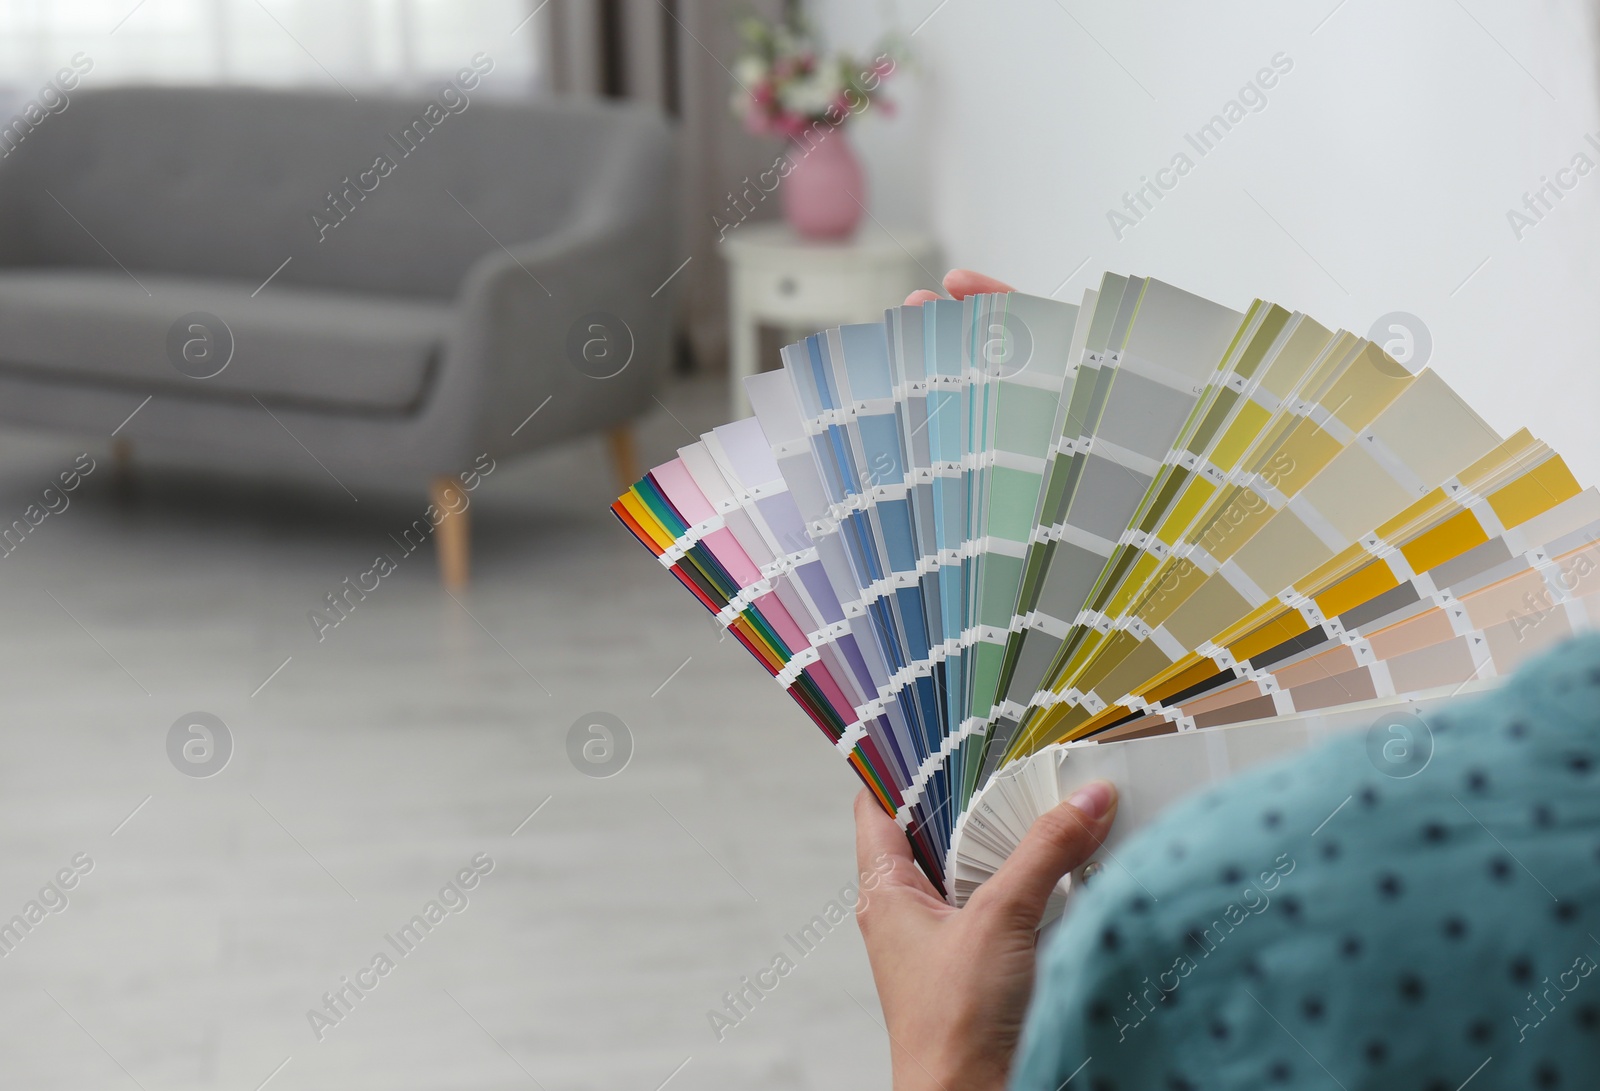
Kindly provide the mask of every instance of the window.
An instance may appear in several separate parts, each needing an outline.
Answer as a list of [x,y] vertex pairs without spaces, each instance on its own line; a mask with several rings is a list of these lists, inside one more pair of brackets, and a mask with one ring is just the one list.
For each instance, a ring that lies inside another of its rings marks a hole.
[[0,96],[24,99],[80,51],[94,63],[82,86],[102,86],[118,83],[232,83],[280,86],[343,87],[358,96],[362,89],[421,90],[457,71],[477,52],[487,53],[496,64],[483,86],[489,94],[524,95],[541,88],[543,16],[529,17],[541,4],[533,0],[133,0],[0,0]]

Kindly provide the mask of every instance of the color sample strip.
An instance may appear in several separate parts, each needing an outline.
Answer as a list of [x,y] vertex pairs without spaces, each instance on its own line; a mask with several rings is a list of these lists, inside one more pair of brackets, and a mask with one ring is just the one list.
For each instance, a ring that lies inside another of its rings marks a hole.
[[[1496,446],[1489,454],[1296,581],[1275,600],[1263,603],[1241,620],[1215,634],[1213,660],[1220,663],[1248,659],[1305,630],[1307,621],[1314,624],[1394,589],[1416,573],[1442,563],[1545,512],[1580,492],[1565,464],[1524,430]],[[1337,628],[1328,625],[1329,635],[1337,635]]]
[[[1079,699],[1074,682],[1108,644],[1159,636],[1135,611],[1145,603],[1178,600],[1192,592],[1193,581],[1217,571],[1224,558],[1277,511],[1298,500],[1298,492],[1411,384],[1414,377],[1374,345],[1346,333],[1331,335],[1310,321],[1290,320],[1271,352],[1268,374],[1301,374],[1300,382],[1282,399],[1262,430],[1238,456],[1223,447],[1207,453],[1223,465],[1188,482],[1200,507],[1178,507],[1140,558],[1142,582],[1130,580],[1098,619],[1090,615],[1074,634],[1079,639],[1070,659],[1052,684],[1066,687],[1066,700]],[[1063,699],[1051,689],[1035,695],[1036,706],[1047,708]],[[1169,655],[1188,650],[1168,640]],[[1207,491],[1208,479],[1219,487]]]
[[[959,311],[937,302],[926,305],[923,335],[924,367],[930,377],[928,428],[935,487],[935,532],[945,641],[931,653],[943,662],[946,704],[944,744],[926,762],[906,797],[917,807],[926,803],[952,829],[955,811],[948,758],[971,708],[977,658],[973,653],[982,608],[986,554],[992,553],[985,526],[995,477],[994,431],[1002,399],[1019,409],[1033,396],[1033,416],[1043,415],[1037,397],[1054,390],[1048,416],[1054,422],[1067,369],[1061,357],[1071,338],[1058,333],[1077,314],[1067,305],[1027,296],[1028,302],[1013,304],[1011,295],[968,297]],[[1024,365],[1037,358],[1043,382],[1037,382]],[[1026,469],[1027,461],[1006,456],[1007,469]],[[1026,319],[1029,313],[1040,326],[1037,337]]]
[[[907,346],[920,339],[921,364],[902,356],[898,366],[905,375],[921,374],[926,380],[925,417],[914,425],[903,421],[903,446],[926,444],[927,515],[919,511],[919,571],[931,588],[925,599],[929,606],[929,645],[926,658],[912,662],[901,678],[892,679],[886,697],[910,681],[930,677],[938,707],[936,740],[906,796],[908,811],[919,820],[938,826],[947,835],[953,821],[949,781],[942,765],[943,743],[963,708],[962,632],[966,626],[970,529],[974,498],[972,446],[974,406],[981,398],[971,345],[985,300],[978,296],[962,302],[936,300],[920,307],[921,331],[906,335]],[[912,324],[903,320],[902,333]],[[914,433],[919,425],[925,438]]]
[[[833,714],[824,728],[838,740],[841,726],[853,718],[847,701],[828,666],[808,666],[796,673],[794,651],[803,651],[810,643],[796,619],[810,617],[810,594],[784,602],[784,595],[753,573],[754,562],[745,545],[759,550],[760,538],[741,540],[735,533],[742,527],[738,509],[727,510],[723,526],[710,531],[675,564],[680,575],[708,591],[701,599],[720,608],[716,611],[724,624],[738,631],[753,624],[774,639],[764,640],[763,660],[780,679],[789,670],[792,690],[804,701],[809,685],[820,691]],[[715,467],[702,444],[686,448],[678,461],[658,468],[633,490],[657,521],[694,519],[703,524],[711,522],[713,509],[687,468],[700,461],[700,480],[710,480]],[[765,521],[759,508],[746,514],[752,529]],[[777,496],[767,496],[753,502],[770,507]],[[777,538],[770,525],[763,527],[769,536]],[[634,523],[641,522],[635,511]]]
[[[884,642],[874,630],[875,624],[881,624],[881,616],[870,615],[860,606],[859,589],[854,586],[851,564],[838,523],[826,517],[829,502],[825,484],[810,453],[811,444],[820,437],[806,435],[795,407],[793,389],[782,374],[772,373],[750,384],[751,396],[761,418],[762,433],[768,438],[780,475],[789,490],[829,584],[840,601],[841,620],[834,623],[828,638],[844,646],[855,670],[858,697],[876,695],[886,675]],[[883,743],[896,757],[896,781],[902,787],[919,760],[914,732],[899,708],[885,714],[857,704],[855,713],[864,725],[877,724],[884,735]],[[858,548],[862,545],[858,524],[852,541]]]
[[[795,631],[793,619],[779,600],[764,603],[779,621],[776,628],[764,609],[753,604],[742,609],[726,626],[775,677],[790,672],[789,692],[833,741],[842,738],[845,716],[828,702],[830,693],[837,702],[841,691],[826,665],[816,661],[794,673],[795,657],[776,629]],[[663,480],[702,526],[714,521],[710,503],[694,487],[681,459],[655,470],[612,505],[620,520],[659,558],[666,558],[673,542],[683,539],[693,524],[667,498]],[[682,551],[680,559],[669,564],[677,577],[715,614],[720,614],[739,594],[738,584],[724,562],[731,564],[749,579],[750,559],[735,542],[719,538],[723,531],[716,528]],[[882,773],[889,763],[882,747],[870,732],[848,747],[846,758],[888,813],[899,812],[903,785]],[[945,839],[931,840],[925,832],[913,826],[906,830],[919,860],[937,884],[941,879]],[[714,547],[705,544],[705,539],[717,539]],[[751,500],[770,499],[773,494]]]
[[715,428],[631,487],[612,510],[803,707],[905,831],[928,877],[958,903],[1006,857],[1031,822],[1097,767],[1126,778],[1125,818],[1155,807],[1234,766],[1304,744],[1312,730],[1404,709],[1400,695],[1437,699],[1506,671],[1538,647],[1600,622],[1600,493],[1580,493],[1562,461],[1524,431],[1502,442],[1431,371],[1412,376],[1371,343],[1258,299],[1244,316],[1150,279],[1106,276],[1080,307],[1012,293],[890,309],[882,322],[836,327],[784,348],[782,369],[747,380],[756,418]]
[[[907,392],[904,322],[897,334],[892,322],[866,327],[842,327],[839,351],[829,355],[844,368],[836,378],[845,407],[837,414],[852,442],[852,457],[868,467],[865,487],[832,512],[840,519],[857,510],[864,514],[877,548],[877,577],[862,600],[865,607],[884,600],[896,627],[888,634],[897,643],[896,667],[877,697],[883,701],[912,701],[922,733],[918,752],[923,764],[941,748],[948,712],[947,681],[941,665],[946,642],[944,618],[946,604],[937,551],[929,532],[937,515],[930,479],[915,487],[908,469],[913,445],[904,403],[893,396]],[[927,424],[926,358],[911,365],[920,387],[919,427]],[[924,331],[916,326],[912,337],[920,343]],[[828,422],[821,419],[806,426],[819,428]],[[908,794],[907,805],[916,805],[918,797]],[[820,447],[813,450],[821,457],[828,457]]]
[[[1178,591],[1150,595],[1133,614],[1149,634],[1131,628],[1119,633],[1073,681],[1066,702],[1043,710],[1033,729],[1039,739],[1078,734],[1122,696],[1175,673],[1173,664],[1189,657],[1171,652],[1191,648],[1209,656],[1212,638],[1405,508],[1408,502],[1446,484],[1455,473],[1487,454],[1500,438],[1433,373],[1425,370],[1347,447],[1342,450],[1285,505],[1254,526],[1243,526],[1220,543],[1217,568],[1209,575],[1199,569]],[[1110,713],[1112,721],[1129,710]]]
[[[927,725],[938,722],[932,685],[889,691],[890,680],[906,666],[905,623],[925,618],[925,605],[877,593],[892,574],[883,560],[880,512],[869,501],[868,489],[901,490],[894,503],[908,505],[902,482],[870,485],[871,476],[857,470],[867,457],[859,433],[852,437],[848,423],[861,401],[847,401],[849,373],[843,336],[813,337],[784,349],[785,370],[752,377],[746,385],[782,477],[787,483],[840,603],[868,682],[862,688],[870,699],[855,709],[863,724],[885,724],[888,744],[897,757],[896,774],[912,775],[933,747]],[[904,825],[923,828],[922,817],[901,805],[896,818]],[[899,427],[892,418],[880,451],[887,449]],[[863,335],[861,352],[877,352],[878,347]],[[931,826],[928,833],[944,847],[945,837]],[[887,346],[879,355],[887,384]],[[915,594],[920,590],[914,581],[900,589]],[[915,525],[907,510],[907,526]]]
[[917,574],[911,502],[904,487],[904,461],[892,394],[893,387],[883,326],[843,327],[785,349],[785,376],[790,380],[819,480],[826,490],[828,508],[811,512],[814,531],[841,542],[848,570],[846,612],[865,621],[883,671],[875,680],[875,702],[895,727],[913,773],[938,746],[939,700],[929,679],[923,677],[904,687],[892,686],[893,679],[905,677],[915,650],[926,646],[925,611]]
[[[838,631],[842,610],[805,531],[797,508],[783,484],[764,434],[755,420],[749,419],[717,428],[700,442],[680,449],[678,456],[700,491],[723,518],[726,528],[760,572],[763,580],[741,592],[741,601],[767,592],[777,597],[787,614],[803,629],[806,644],[818,653],[830,705],[849,711],[861,702],[859,687],[863,680],[850,653],[852,641],[848,633]],[[849,746],[861,729],[847,729],[839,745]],[[730,619],[737,600],[717,615],[726,624]],[[846,720],[853,720],[853,712],[845,712]]]
[[1079,328],[1080,307],[1043,298],[1013,293],[986,297],[989,310],[979,337],[986,382],[991,391],[986,429],[990,438],[976,457],[982,484],[976,518],[968,624],[961,637],[966,668],[964,718],[947,744],[959,801],[963,806],[975,786],[979,770],[978,752],[968,760],[966,738],[985,725],[998,689],[1000,666],[1021,592],[1024,562],[1043,495],[1047,471],[1078,368],[1070,364]]
[[[1037,597],[1020,588],[1006,636],[1006,644],[993,690],[986,694],[989,709],[978,745],[982,763],[967,780],[965,798],[970,796],[975,782],[992,772],[1026,705],[1012,698],[1000,699],[1000,694],[1016,685],[1025,687],[1030,680],[1035,684],[1051,647],[1043,639],[1026,637],[1030,624],[1050,629],[1053,620],[1048,613],[1039,613],[1028,607],[1037,604]],[[1204,411],[1226,387],[1222,382],[1223,371],[1216,371],[1207,382],[1180,435],[1193,434]],[[1169,458],[1157,471],[1154,482],[1139,503],[1136,518],[1141,517],[1160,494],[1173,467]],[[1116,541],[1109,560],[1096,581],[1096,589],[1107,583],[1128,543],[1128,530]],[[1247,315],[1230,351],[1237,349],[1245,335],[1261,322],[1261,310],[1255,305]],[[1022,683],[1018,683],[1018,667],[1024,645],[1035,655],[1035,662],[1022,666]],[[1043,519],[1043,503],[1035,509],[1035,525]],[[1059,657],[1062,648],[1070,648],[1070,624],[1069,637],[1056,651]],[[1062,472],[1070,472],[1070,462],[1061,462]],[[1058,420],[1058,428],[1067,425],[1064,418]],[[1083,608],[1076,615],[1082,622]],[[1087,337],[1079,347],[1086,347]]]
[[[1070,620],[1076,618],[1087,593],[1100,576],[1128,522],[1144,498],[1181,429],[1191,421],[1194,408],[1240,332],[1244,315],[1154,280],[1120,281],[1109,277],[1104,280],[1086,344],[1098,344],[1096,326],[1105,331],[1105,356],[1081,364],[1051,473],[1060,484],[1051,516],[1061,516],[1054,526],[1034,533],[1041,543],[1035,593],[1024,576],[1028,602],[1020,597],[1012,617],[1022,614],[1021,623],[995,661],[993,676],[998,687],[1004,662],[1054,658]],[[964,730],[987,733],[992,702]],[[1101,307],[1116,298],[1116,315],[1102,321]]]
[[[1285,343],[1297,347],[1300,341],[1284,334],[1285,327],[1302,319],[1258,300],[1248,311],[1221,367],[1213,373],[1173,446],[1073,622],[1060,632],[1061,642],[1046,661],[1047,645],[1035,640],[1033,649],[1040,658],[1007,680],[1029,679],[1038,692],[1053,672],[1061,672],[1087,640],[1091,650],[1116,613],[1126,608],[1127,598],[1170,553],[1184,525],[1195,519],[1215,492],[1226,485],[1250,441],[1269,426],[1315,358],[1316,342],[1297,353],[1280,351]],[[991,745],[985,764],[986,772],[997,765],[1033,697],[1021,681],[998,712],[995,735],[1002,745]]]
[[[1583,548],[1600,539],[1600,495],[1593,490],[1567,497],[1519,525],[1474,544],[1447,520],[1400,548],[1403,558],[1438,549],[1440,530],[1457,533],[1457,549],[1433,555],[1433,566],[1391,586],[1363,602],[1351,602],[1348,584],[1371,585],[1364,569],[1334,587],[1331,594],[1315,597],[1319,609],[1344,610],[1325,614],[1322,622],[1219,673],[1215,680],[1151,705],[1148,711],[1180,727],[1197,728],[1354,699],[1359,691],[1382,697],[1463,681],[1477,671],[1483,678],[1507,673],[1534,648],[1527,635],[1558,611],[1565,619],[1542,629],[1540,646],[1553,635],[1585,628],[1582,612],[1567,605],[1589,593],[1586,567],[1594,561]],[[1367,676],[1352,683],[1346,676],[1353,671]],[[1387,560],[1375,560],[1387,572]]]
[[[1245,315],[1156,281],[1108,278],[1103,282],[1080,371],[1051,474],[1059,489],[1046,488],[1054,509],[1045,514],[1053,523],[1034,532],[1040,546],[1036,571],[1026,575],[1018,609],[1023,617],[1002,658],[1015,664],[1005,694],[1009,701],[1021,703],[1031,698],[1038,682],[1032,671],[1054,660],[1068,631],[1185,426],[1192,424],[1194,409],[1241,335]],[[997,726],[997,736],[1011,728]]]
[[[824,473],[854,468],[859,479],[831,509],[832,516],[859,535],[850,558],[857,563],[857,580],[870,580],[859,602],[880,624],[892,671],[888,697],[899,693],[892,680],[906,676],[914,661],[926,658],[929,640],[926,606],[919,578],[913,500],[906,482],[906,465],[885,328],[881,323],[828,330],[823,358],[828,363],[838,403],[832,421],[807,421],[807,429],[828,430],[847,447],[814,445],[812,453],[825,452]],[[939,709],[931,681],[926,675],[908,680],[911,723],[920,728],[917,753],[920,759],[938,746]],[[799,376],[797,391],[804,387],[804,376]]]
[[1220,504],[1220,494],[1257,480],[1268,488],[1294,466],[1291,456],[1273,443],[1289,427],[1312,412],[1317,403],[1300,397],[1340,360],[1337,348],[1328,351],[1333,335],[1312,321],[1258,301],[1248,318],[1251,332],[1237,345],[1236,355],[1196,409],[1196,423],[1169,455],[1148,497],[1065,639],[1058,658],[1066,674],[1081,661],[1080,648],[1090,651],[1122,618],[1139,592],[1175,552],[1192,553],[1190,535]]
[[[1549,450],[1522,430],[1442,487],[1429,493],[1280,592],[1279,598],[1261,603],[1244,618],[1216,634],[1207,653],[1215,666],[1252,658],[1321,623],[1330,635],[1339,635],[1337,624],[1324,619],[1391,590],[1415,574],[1417,564],[1435,564],[1502,532],[1508,519],[1515,525],[1577,493],[1578,489],[1565,467]],[[1152,698],[1164,697],[1181,683],[1171,674],[1146,686]]]
[[[760,591],[761,573],[726,525],[708,533],[673,565],[678,574],[704,592],[701,600],[716,606],[719,617],[731,629],[758,637],[757,653],[774,675],[785,676],[786,684],[835,742],[853,717],[851,709],[825,667],[796,668],[796,654],[810,645],[794,614],[772,590]],[[686,470],[682,459],[658,467],[631,491],[640,504],[628,513],[636,525],[653,519],[663,527],[707,520],[715,513]]]
[[[718,550],[701,543],[690,547],[672,567],[676,575],[715,613],[723,609],[740,593],[738,579],[730,573],[727,565],[742,566],[725,541]],[[793,658],[791,646],[796,630],[791,618],[779,615],[781,604],[767,603],[772,615],[753,605],[740,610],[729,626],[774,676],[783,671]],[[625,524],[644,532],[640,540],[657,541],[684,525],[684,517],[671,502],[653,474],[634,486],[628,495],[618,501]],[[812,687],[794,683],[788,687],[830,738],[836,740],[842,733],[844,720]],[[681,463],[659,467],[662,479],[671,479]],[[790,641],[784,640],[783,632],[790,634]]]
[[[1118,786],[1117,823],[1094,858],[1070,877],[1069,891],[1080,882],[1086,868],[1119,867],[1115,850],[1170,804],[1254,766],[1312,746],[1341,733],[1366,729],[1382,716],[1403,714],[1427,716],[1455,695],[1444,691],[1414,695],[1406,701],[1371,701],[1313,713],[1292,715],[1210,730],[1114,741],[1095,739],[1050,745],[1004,768],[981,789],[958,824],[946,868],[950,902],[958,906],[1008,858],[1033,820],[1090,780],[1107,778]],[[1068,893],[1058,886],[1047,912],[1059,911]]]
[[[1086,667],[1110,645],[1157,636],[1138,611],[1149,604],[1180,602],[1193,591],[1195,583],[1218,570],[1222,561],[1279,510],[1298,501],[1298,493],[1413,382],[1413,377],[1374,345],[1342,332],[1325,345],[1315,365],[1243,457],[1243,464],[1223,479],[1222,487],[1176,537],[1176,544],[1148,573],[1141,588],[1128,588],[1120,598],[1116,621],[1086,631],[1072,659],[1046,692],[1035,696],[1036,706],[1047,708],[1063,699],[1054,691],[1064,685],[1066,700],[1076,701],[1081,695],[1074,684]],[[1300,327],[1285,340],[1281,351],[1297,355],[1316,348],[1317,328]],[[1169,654],[1185,650],[1172,641],[1166,641]]]
[[[1142,282],[1109,273],[1104,276],[1090,308],[1082,314],[1069,365],[1077,368],[1069,399],[1058,419],[1058,440],[1049,457],[1046,481],[1024,561],[1021,591],[1002,661],[996,692],[1004,697],[1002,710],[1012,704],[1019,688],[1036,689],[1039,673],[1050,660],[1055,648],[1048,636],[1034,637],[1031,622],[1036,619],[1040,595],[1058,553],[1074,554],[1084,544],[1065,541],[1051,530],[1063,524],[1087,460],[1079,457],[1077,438],[1092,431],[1104,405],[1118,357],[1113,358],[1113,346],[1121,348]],[[1004,743],[1018,723],[1002,713],[986,730],[985,750]]]

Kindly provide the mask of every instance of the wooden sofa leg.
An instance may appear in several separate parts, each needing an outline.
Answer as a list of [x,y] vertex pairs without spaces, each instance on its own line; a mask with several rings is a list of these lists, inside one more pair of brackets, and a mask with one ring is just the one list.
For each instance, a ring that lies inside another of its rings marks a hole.
[[443,517],[434,532],[443,586],[451,590],[458,590],[467,586],[470,570],[470,525],[466,507],[458,513],[452,513],[451,507],[460,507],[459,501],[463,498],[460,483],[451,474],[434,477],[430,485],[430,500]]
[[131,487],[133,476],[133,445],[127,437],[113,437],[110,444],[111,466],[111,475],[114,486],[124,491]]
[[619,490],[626,490],[639,479],[637,452],[631,424],[626,424],[607,430],[607,440]]

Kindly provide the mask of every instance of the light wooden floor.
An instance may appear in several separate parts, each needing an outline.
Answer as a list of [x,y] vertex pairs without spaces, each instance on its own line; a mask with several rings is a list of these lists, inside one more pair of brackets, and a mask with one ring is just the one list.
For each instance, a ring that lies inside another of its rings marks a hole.
[[[804,717],[604,510],[613,492],[599,439],[496,471],[474,498],[474,584],[454,602],[440,591],[431,552],[412,556],[320,643],[306,617],[345,576],[356,577],[422,509],[423,496],[351,500],[334,486],[287,489],[145,469],[131,497],[114,490],[103,440],[86,447],[100,468],[0,566],[0,923],[12,916],[78,852],[94,859],[63,912],[46,916],[0,963],[0,1050],[6,1087],[82,1089],[432,1088],[659,1089],[888,1087],[886,1048],[864,955],[853,925],[836,931],[719,1043],[706,1013],[771,959],[852,875],[849,773]],[[450,915],[318,1041],[305,1013],[360,968],[477,853],[496,862],[461,913]],[[12,433],[0,437],[0,525],[19,515],[84,446]],[[198,709],[222,718],[237,748],[225,770],[207,780],[180,776],[166,755],[166,734],[176,718]],[[568,726],[595,709],[629,724],[636,752],[624,771],[604,781],[580,775],[566,755]],[[721,422],[721,383],[676,387],[666,403],[691,428]],[[659,410],[640,434],[645,457],[657,462],[690,435]]]

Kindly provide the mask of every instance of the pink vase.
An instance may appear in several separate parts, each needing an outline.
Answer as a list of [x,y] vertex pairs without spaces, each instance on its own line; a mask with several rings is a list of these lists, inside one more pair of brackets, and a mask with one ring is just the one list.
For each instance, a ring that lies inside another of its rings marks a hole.
[[841,129],[819,127],[806,136],[791,142],[789,156],[792,169],[781,185],[781,199],[786,220],[797,234],[806,239],[826,240],[847,238],[855,231],[862,217],[867,198],[865,180],[859,161]]

